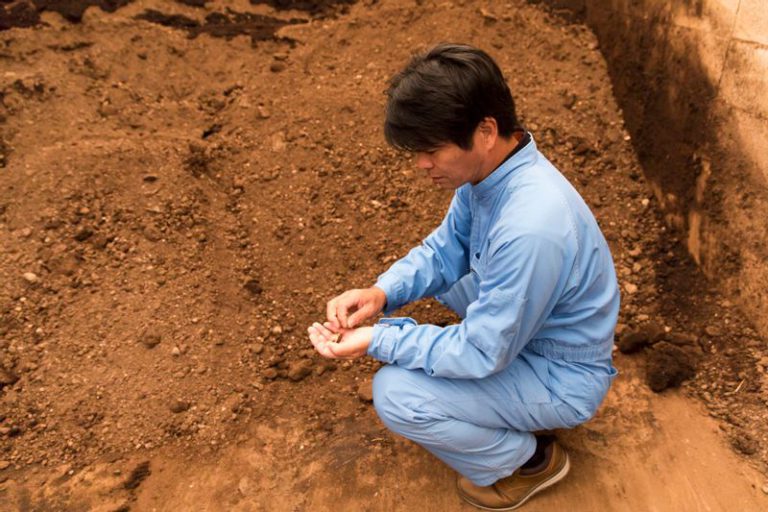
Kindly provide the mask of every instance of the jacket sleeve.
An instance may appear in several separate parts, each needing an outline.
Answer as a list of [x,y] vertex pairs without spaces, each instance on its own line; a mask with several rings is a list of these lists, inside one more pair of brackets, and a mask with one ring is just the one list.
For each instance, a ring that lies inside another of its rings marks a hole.
[[414,248],[405,256],[396,262],[384,273],[380,275],[375,285],[385,292],[387,299],[386,307],[384,312],[388,314],[406,304],[424,297],[433,296],[448,290],[453,283],[469,272],[468,259],[471,218],[467,195],[463,189],[459,189],[454,195],[448,211],[440,226],[425,239],[420,246]]
[[377,359],[409,369],[422,369],[431,376],[455,378],[482,378],[499,371],[508,366],[541,327],[553,309],[562,286],[563,267],[566,263],[566,249],[563,242],[543,235],[520,235],[504,243],[491,253],[484,273],[488,278],[481,278],[478,300],[468,306],[466,318],[459,324],[443,327],[432,325],[418,325],[410,319],[390,319],[375,326],[373,337],[368,353]]

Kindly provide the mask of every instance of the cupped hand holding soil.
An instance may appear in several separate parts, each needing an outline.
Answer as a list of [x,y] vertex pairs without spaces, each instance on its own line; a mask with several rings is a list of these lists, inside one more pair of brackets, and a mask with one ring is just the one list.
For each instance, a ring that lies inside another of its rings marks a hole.
[[363,327],[355,329],[338,329],[329,322],[322,324],[316,322],[308,328],[309,338],[317,352],[324,357],[335,359],[354,359],[365,355],[371,342],[373,333],[373,327]]

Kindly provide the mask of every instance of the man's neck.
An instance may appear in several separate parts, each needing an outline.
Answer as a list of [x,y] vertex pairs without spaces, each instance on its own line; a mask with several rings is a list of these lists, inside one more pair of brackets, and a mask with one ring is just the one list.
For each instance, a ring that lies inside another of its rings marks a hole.
[[525,133],[524,131],[514,131],[511,136],[507,138],[499,137],[496,144],[489,154],[488,164],[484,169],[481,177],[476,184],[482,181],[495,171],[509,156],[510,154],[517,146],[523,138]]

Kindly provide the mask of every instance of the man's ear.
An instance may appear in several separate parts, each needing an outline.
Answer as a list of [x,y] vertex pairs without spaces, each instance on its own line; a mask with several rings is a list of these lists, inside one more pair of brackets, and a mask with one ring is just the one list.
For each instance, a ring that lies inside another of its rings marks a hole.
[[491,117],[485,117],[478,126],[478,130],[487,149],[490,149],[495,144],[498,136],[498,126],[495,118]]

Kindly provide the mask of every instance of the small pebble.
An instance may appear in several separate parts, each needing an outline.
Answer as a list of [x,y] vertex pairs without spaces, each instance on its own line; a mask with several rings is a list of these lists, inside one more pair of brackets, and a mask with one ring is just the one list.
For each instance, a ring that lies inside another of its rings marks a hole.
[[238,490],[242,496],[246,496],[250,493],[251,485],[250,480],[246,477],[242,477],[239,482],[238,485]]
[[262,106],[258,106],[257,109],[257,114],[259,119],[267,119],[271,117],[271,112],[266,107]]
[[257,279],[250,279],[244,284],[244,288],[249,292],[254,295],[258,295],[262,293],[263,289],[260,283]]
[[80,242],[82,242],[86,240],[91,237],[94,233],[92,229],[86,228],[82,228],[74,235],[74,239]]
[[145,347],[149,349],[153,348],[158,345],[161,341],[161,337],[159,333],[151,332],[145,332],[141,338],[140,341]]
[[302,380],[312,373],[313,369],[313,365],[311,361],[305,359],[290,363],[288,370],[287,375],[289,379],[295,382]]
[[624,288],[627,293],[631,295],[635,294],[638,290],[638,286],[632,283],[628,282],[624,284]]
[[373,403],[373,395],[372,380],[368,379],[358,386],[357,391],[357,395],[360,400],[367,403]]
[[190,403],[186,401],[182,400],[176,400],[169,405],[169,408],[173,413],[178,414],[187,411],[190,407]]
[[39,278],[35,273],[31,272],[27,272],[23,274],[23,278],[28,282],[32,284],[39,282]]
[[722,335],[723,333],[721,329],[717,326],[713,325],[709,325],[705,328],[705,332],[708,336],[713,337],[717,337]]
[[3,386],[15,384],[19,379],[17,375],[9,370],[7,370],[0,365],[0,390]]
[[10,468],[10,462],[2,460],[0,460],[0,471],[7,469],[9,466]]

